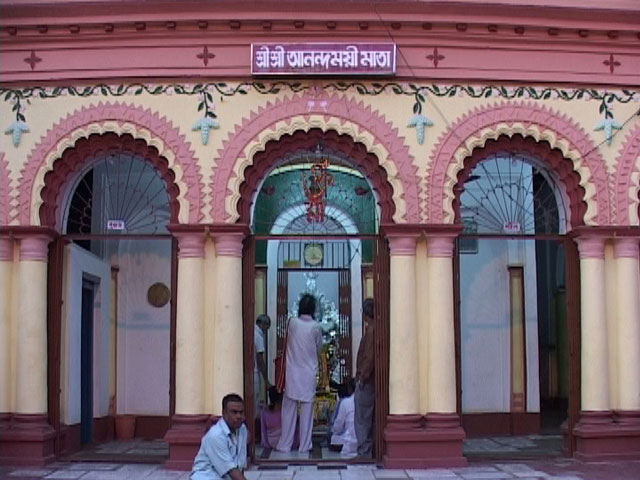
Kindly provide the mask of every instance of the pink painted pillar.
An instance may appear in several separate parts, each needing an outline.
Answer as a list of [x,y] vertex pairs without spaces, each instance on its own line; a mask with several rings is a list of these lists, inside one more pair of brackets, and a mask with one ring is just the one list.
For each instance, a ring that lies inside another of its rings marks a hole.
[[605,237],[597,234],[584,234],[576,239],[580,257],[581,339],[581,409],[579,422],[574,429],[576,440],[576,457],[588,459],[603,459],[615,454],[610,443],[613,426],[609,397],[608,374],[608,346],[605,292],[605,270],[604,257]]
[[216,255],[216,292],[215,317],[213,355],[214,381],[213,401],[214,413],[218,415],[222,414],[221,402],[223,397],[230,393],[236,393],[243,397],[244,386],[242,292],[242,257],[244,232],[213,232]]
[[616,238],[614,245],[616,264],[616,273],[617,335],[617,368],[620,381],[618,385],[619,408],[615,413],[615,418],[619,427],[624,431],[624,437],[628,439],[625,445],[626,450],[640,458],[640,291],[639,238]]
[[205,232],[198,226],[180,226],[171,229],[178,242],[178,265],[176,327],[176,410],[172,418],[171,427],[164,437],[169,446],[169,458],[166,463],[167,468],[174,469],[187,470],[191,468],[202,437],[209,424],[209,415],[204,414],[204,323],[204,254]]
[[389,362],[389,414],[385,431],[385,466],[392,468],[403,466],[414,466],[419,457],[418,451],[420,447],[419,442],[412,442],[408,437],[413,433],[422,430],[422,416],[419,410],[418,346],[416,303],[416,277],[415,266],[416,244],[420,232],[401,231],[388,233],[390,256],[390,269]]
[[[43,233],[36,227],[32,231],[19,234],[20,255],[17,273],[18,316],[16,337],[16,356],[13,375],[16,379],[10,429],[0,431],[0,463],[18,465],[43,465],[54,460],[54,440],[55,432],[48,422],[47,357],[47,288],[48,246],[52,236]],[[8,258],[7,245],[4,241],[3,257]]]
[[428,409],[426,417],[426,426],[429,442],[429,454],[432,458],[432,464],[437,462],[443,465],[458,466],[467,464],[462,449],[465,435],[460,423],[460,418],[456,411],[457,405],[455,339],[454,316],[454,283],[453,260],[455,232],[427,235],[429,320],[428,325],[428,394]]
[[[454,235],[450,233],[427,237],[427,247],[429,276],[428,291],[416,292],[416,241],[422,229],[418,227],[397,226],[388,235],[390,248],[390,351],[389,396],[390,412],[385,430],[385,466],[389,468],[416,468],[465,465],[466,461],[462,455],[462,443],[464,436],[456,411],[456,393],[453,309],[453,281],[452,260]],[[419,360],[418,348],[428,348],[428,392],[431,413],[425,419],[420,411],[418,367]],[[417,304],[417,295],[426,295],[428,299],[428,345],[418,345]]]
[[396,236],[389,236],[390,258],[390,338],[389,342],[390,356],[389,379],[389,415],[419,415],[418,346],[416,307],[416,295],[415,286],[416,282],[415,261],[417,234],[400,234]]

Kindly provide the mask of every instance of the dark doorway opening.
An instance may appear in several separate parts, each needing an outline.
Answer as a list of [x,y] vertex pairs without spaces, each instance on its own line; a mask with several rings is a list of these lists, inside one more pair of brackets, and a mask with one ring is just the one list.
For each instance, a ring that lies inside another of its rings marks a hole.
[[95,285],[91,281],[84,280],[82,286],[81,313],[81,445],[92,443],[93,439],[93,332]]

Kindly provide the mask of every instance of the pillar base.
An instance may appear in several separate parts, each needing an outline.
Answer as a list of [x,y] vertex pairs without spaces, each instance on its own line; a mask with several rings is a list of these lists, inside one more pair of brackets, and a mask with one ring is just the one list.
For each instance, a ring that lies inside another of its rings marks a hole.
[[47,414],[5,414],[0,422],[0,464],[15,466],[43,466],[55,460],[54,442],[56,435],[55,430],[49,425]]
[[455,414],[430,414],[425,418],[419,415],[392,415],[388,417],[384,435],[386,447],[386,453],[384,457],[384,464],[386,468],[417,468],[440,467],[455,467],[464,466],[468,463],[463,455],[463,448],[464,432],[460,425],[459,417]]
[[576,458],[592,461],[638,458],[640,454],[640,412],[616,412],[615,416],[609,411],[581,411],[580,419],[574,430],[576,441]]
[[192,469],[194,459],[199,449],[202,437],[211,425],[211,419],[210,415],[173,415],[171,425],[164,438],[169,448],[169,457],[165,463],[167,469],[188,471]]

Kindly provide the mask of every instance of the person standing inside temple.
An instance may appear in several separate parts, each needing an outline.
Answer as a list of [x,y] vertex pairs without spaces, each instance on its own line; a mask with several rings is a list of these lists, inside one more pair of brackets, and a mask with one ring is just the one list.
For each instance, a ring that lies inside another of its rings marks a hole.
[[358,456],[371,458],[373,450],[373,421],[375,398],[374,353],[374,300],[368,297],[363,303],[364,334],[359,345],[356,363],[356,388],[354,397],[355,409],[355,416],[354,420],[356,437],[358,442]]
[[291,318],[289,322],[286,345],[286,377],[284,395],[282,407],[282,432],[277,447],[278,451],[287,452],[291,450],[295,435],[297,415],[299,406],[299,446],[298,451],[302,453],[309,452],[312,447],[313,406],[316,390],[316,377],[318,370],[318,356],[322,347],[322,334],[320,325],[312,319],[316,309],[316,300],[311,294],[304,294],[299,301],[298,318]]
[[266,363],[265,352],[266,334],[271,325],[271,321],[269,315],[262,314],[257,317],[254,329],[254,352],[255,356],[254,365],[254,414],[257,419],[261,409],[265,403],[264,392],[271,386],[268,379],[268,375]]

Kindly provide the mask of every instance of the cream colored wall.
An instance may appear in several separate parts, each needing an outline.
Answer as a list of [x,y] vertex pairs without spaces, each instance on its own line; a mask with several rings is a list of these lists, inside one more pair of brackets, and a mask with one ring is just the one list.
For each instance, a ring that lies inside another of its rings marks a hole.
[[[293,94],[285,87],[278,95],[262,94],[248,86],[246,95],[237,94],[225,98],[214,92],[214,108],[220,123],[220,130],[211,130],[208,145],[202,145],[199,132],[190,130],[194,124],[203,114],[197,111],[200,95],[153,95],[146,93],[113,97],[96,94],[87,98],[65,95],[55,98],[42,99],[37,97],[29,98],[30,104],[23,100],[23,113],[30,131],[23,134],[20,145],[14,148],[9,136],[5,136],[0,148],[9,162],[10,176],[15,187],[22,167],[32,150],[49,129],[67,116],[85,107],[97,105],[102,102],[133,104],[164,117],[175,126],[190,144],[202,170],[205,196],[205,202],[203,206],[204,222],[209,222],[210,193],[209,188],[211,169],[226,141],[233,135],[235,127],[253,112],[278,99],[290,98]],[[426,129],[426,138],[423,145],[418,145],[415,129],[407,127],[412,111],[414,97],[407,95],[396,95],[389,90],[377,95],[360,95],[353,88],[346,93],[336,93],[361,103],[384,117],[403,139],[415,161],[419,177],[425,177],[434,146],[442,134],[460,118],[471,113],[474,109],[504,102],[503,98],[472,98],[463,93],[452,97],[436,97],[427,93],[423,113],[433,121],[434,125]],[[581,127],[596,145],[604,141],[603,131],[592,131],[602,116],[598,111],[599,101],[585,99],[566,101],[555,98],[540,101],[532,101],[535,105],[547,108],[566,116]],[[636,122],[631,122],[613,138],[611,145],[603,144],[599,147],[609,173],[615,170],[615,160],[627,133]],[[621,123],[637,111],[637,102],[632,101],[626,104],[614,102],[612,107],[616,120]],[[16,115],[11,112],[11,102],[3,101],[0,105],[0,118],[10,119]],[[33,205],[32,218],[37,218],[37,205]],[[42,184],[44,175],[38,174],[37,182]],[[621,93],[616,90],[607,90],[612,93]],[[329,88],[326,93],[334,94]],[[517,101],[527,100],[525,96]],[[330,105],[327,114],[331,116]]]

